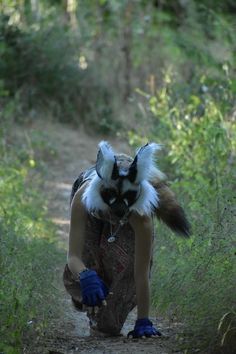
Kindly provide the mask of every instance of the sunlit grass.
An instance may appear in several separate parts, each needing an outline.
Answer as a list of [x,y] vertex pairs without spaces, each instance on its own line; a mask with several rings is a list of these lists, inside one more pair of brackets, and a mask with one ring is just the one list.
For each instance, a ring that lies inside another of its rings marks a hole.
[[[0,240],[1,244],[0,253],[0,266],[1,270],[0,287],[0,351],[11,353],[21,353],[25,333],[32,330],[39,335],[44,331],[51,316],[59,311],[58,295],[53,284],[55,280],[55,268],[64,261],[64,252],[56,241],[54,224],[48,219],[44,196],[40,190],[39,177],[32,180],[30,176],[37,163],[37,159],[33,164],[27,157],[29,150],[23,151],[13,144],[9,150],[4,152],[4,158],[0,163]],[[20,157],[24,156],[23,162]]]

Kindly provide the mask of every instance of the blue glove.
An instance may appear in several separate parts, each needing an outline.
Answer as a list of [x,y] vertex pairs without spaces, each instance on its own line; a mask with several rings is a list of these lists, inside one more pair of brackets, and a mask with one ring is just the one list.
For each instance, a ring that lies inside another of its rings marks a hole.
[[134,330],[129,332],[127,336],[131,336],[134,338],[140,338],[144,336],[147,337],[156,336],[156,335],[160,336],[162,335],[161,332],[154,327],[153,328],[153,323],[147,318],[141,318],[143,319],[138,319],[135,324]]
[[92,270],[86,270],[81,273],[80,278],[80,283],[82,294],[82,301],[85,305],[93,307],[96,306],[101,305],[102,301],[105,299],[108,294],[108,289],[102,280],[97,274],[96,271]]

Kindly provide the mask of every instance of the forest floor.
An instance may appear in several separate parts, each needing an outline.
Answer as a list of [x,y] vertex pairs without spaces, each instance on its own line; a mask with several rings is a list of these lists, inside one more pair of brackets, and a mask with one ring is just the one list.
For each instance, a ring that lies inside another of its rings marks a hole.
[[[169,322],[161,318],[152,317],[151,319],[156,326],[162,331],[164,337],[141,339],[143,340],[127,339],[126,334],[133,329],[135,318],[135,311],[130,314],[122,330],[122,336],[118,337],[110,337],[102,338],[90,335],[88,321],[85,313],[81,313],[74,310],[71,304],[70,297],[64,289],[62,281],[63,265],[58,265],[55,270],[55,283],[53,286],[57,287],[62,297],[58,300],[61,304],[61,311],[57,318],[52,318],[51,325],[49,329],[42,338],[34,339],[33,350],[31,345],[24,352],[28,354],[44,353],[53,354],[74,354],[78,353],[83,354],[91,353],[96,354],[102,354],[142,353],[153,354],[182,353],[178,348],[176,338],[178,334],[179,326]],[[94,136],[90,136],[81,130],[76,130],[67,126],[56,123],[44,123],[42,124],[36,124],[30,127],[27,133],[29,135],[36,131],[46,133],[55,152],[55,158],[44,156],[45,171],[44,182],[44,193],[48,200],[48,210],[49,216],[55,225],[58,242],[58,247],[65,249],[65,264],[66,262],[66,252],[68,240],[69,222],[69,202],[71,187],[74,180],[82,170],[94,163],[96,158],[98,142],[104,137]],[[116,151],[129,153],[129,147],[118,139],[108,139]]]

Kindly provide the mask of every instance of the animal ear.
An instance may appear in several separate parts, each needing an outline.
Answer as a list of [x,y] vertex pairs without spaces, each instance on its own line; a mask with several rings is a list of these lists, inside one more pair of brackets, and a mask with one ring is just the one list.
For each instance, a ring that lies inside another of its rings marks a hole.
[[101,141],[99,144],[99,150],[97,156],[96,167],[96,171],[98,175],[101,179],[107,180],[114,179],[114,180],[118,178],[119,176],[118,168],[116,158],[112,148],[109,143],[105,141]]
[[161,149],[161,145],[154,143],[148,144],[147,142],[147,144],[138,149],[137,153],[129,169],[128,178],[132,183],[139,183],[144,180],[146,179],[147,180],[154,165],[154,156],[155,152]]

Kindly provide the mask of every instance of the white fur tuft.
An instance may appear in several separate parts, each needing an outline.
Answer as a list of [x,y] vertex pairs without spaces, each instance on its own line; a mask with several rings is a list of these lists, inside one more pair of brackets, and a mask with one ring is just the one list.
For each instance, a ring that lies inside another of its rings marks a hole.
[[154,209],[158,207],[159,198],[156,190],[155,189],[148,181],[145,180],[140,183],[141,189],[140,194],[137,200],[130,208],[130,210],[136,211],[138,214],[143,215],[150,215],[153,213]]
[[85,190],[82,197],[82,200],[86,208],[89,212],[102,210],[100,211],[105,211],[108,209],[108,205],[104,202],[100,194],[100,189],[103,184],[104,184],[102,180],[96,174],[91,181]]
[[148,181],[150,182],[158,180],[162,181],[166,179],[166,175],[155,166],[152,166],[152,168],[150,170]]
[[96,169],[99,175],[102,179],[109,180],[111,177],[114,165],[115,161],[116,162],[115,158],[115,154],[112,148],[109,143],[105,141],[101,141],[99,144],[99,148],[100,148],[98,153],[96,165]]
[[137,175],[135,181],[137,183],[139,183],[144,180],[148,180],[151,177],[154,166],[155,168],[154,158],[155,152],[161,149],[161,145],[155,143],[151,143],[142,147],[138,150],[136,155],[137,157]]

